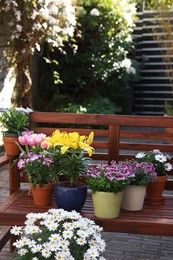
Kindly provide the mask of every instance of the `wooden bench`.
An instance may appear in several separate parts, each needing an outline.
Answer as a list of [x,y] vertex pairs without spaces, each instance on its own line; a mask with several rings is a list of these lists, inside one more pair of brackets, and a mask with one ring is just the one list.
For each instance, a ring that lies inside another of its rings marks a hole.
[[[158,149],[173,156],[173,134],[169,131],[173,129],[173,117],[140,116],[110,115],[88,114],[78,114],[47,112],[33,112],[30,116],[30,128],[37,133],[43,133],[50,134],[56,129],[65,130],[69,132],[78,131],[79,133],[88,135],[93,130],[95,135],[93,144],[95,151],[93,158],[93,163],[106,162],[110,163],[112,159],[118,162],[134,158],[135,154],[140,151],[149,151],[154,149]],[[173,172],[169,172],[170,174],[165,189],[165,205],[145,205],[141,211],[135,212],[129,212],[121,209],[120,217],[115,219],[100,219],[94,217],[91,195],[88,195],[87,200],[81,213],[85,217],[93,219],[98,224],[104,227],[104,231],[113,232],[125,232],[129,233],[168,236],[173,236],[173,181],[171,177]],[[34,205],[32,197],[27,195],[28,185],[21,182],[26,181],[21,179],[17,167],[10,167],[14,159],[3,155],[0,159],[0,167],[9,164],[9,181],[10,195],[5,202],[0,208],[0,226],[22,225],[25,219],[26,214],[30,212],[42,212],[46,211],[51,207],[55,207],[54,201],[50,206],[42,207]],[[2,248],[10,237],[8,228],[1,237],[0,248]],[[173,158],[171,162],[173,163]]]

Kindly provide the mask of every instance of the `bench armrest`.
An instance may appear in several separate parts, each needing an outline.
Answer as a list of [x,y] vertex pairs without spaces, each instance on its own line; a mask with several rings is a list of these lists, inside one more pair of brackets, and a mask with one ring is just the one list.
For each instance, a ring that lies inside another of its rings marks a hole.
[[10,161],[14,160],[13,159],[13,157],[5,155],[1,156],[0,157],[0,168],[10,163]]

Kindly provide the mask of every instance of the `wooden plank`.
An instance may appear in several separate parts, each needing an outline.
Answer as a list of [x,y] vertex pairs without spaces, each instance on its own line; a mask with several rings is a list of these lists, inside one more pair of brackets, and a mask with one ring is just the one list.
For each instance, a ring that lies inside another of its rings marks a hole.
[[5,246],[9,239],[10,239],[11,235],[10,231],[11,227],[7,227],[9,228],[6,228],[0,236],[0,252],[4,246]]
[[[102,219],[94,217],[93,206],[92,201],[91,194],[88,194],[87,200],[81,212],[82,216],[92,219],[98,224],[104,228],[104,231],[115,232],[127,232],[137,234],[143,234],[162,235],[173,236],[173,229],[171,228],[173,224],[173,196],[165,196],[165,205],[160,205],[154,206],[144,204],[143,210],[137,212],[121,210],[119,218],[113,219]],[[9,204],[9,199],[7,205],[4,210],[0,209],[0,225],[16,225],[14,224],[21,225],[24,223],[26,214],[30,212],[44,212],[51,208],[56,207],[53,199],[51,206],[40,206],[34,205],[33,198],[27,195],[27,191],[20,191],[16,197],[12,196]]]

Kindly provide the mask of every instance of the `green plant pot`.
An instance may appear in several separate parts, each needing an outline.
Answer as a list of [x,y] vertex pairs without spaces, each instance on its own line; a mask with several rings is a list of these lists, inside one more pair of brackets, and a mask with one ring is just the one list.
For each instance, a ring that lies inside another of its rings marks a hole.
[[93,192],[92,195],[94,210],[94,215],[99,218],[115,218],[119,217],[122,200],[123,192],[116,193],[110,192],[104,192],[96,191],[98,192]]

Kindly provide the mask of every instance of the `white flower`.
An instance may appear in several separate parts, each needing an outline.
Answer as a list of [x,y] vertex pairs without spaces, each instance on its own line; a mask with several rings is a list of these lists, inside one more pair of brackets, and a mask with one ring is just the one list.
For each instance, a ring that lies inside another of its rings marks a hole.
[[[14,246],[16,246],[16,253],[18,258],[24,254],[26,259],[31,259],[38,260],[38,258],[33,256],[41,252],[42,258],[46,258],[72,260],[76,260],[71,254],[71,247],[75,248],[75,246],[78,248],[87,244],[89,247],[89,249],[87,245],[85,252],[81,252],[83,255],[83,259],[89,260],[93,259],[100,259],[99,253],[104,251],[105,245],[104,240],[101,239],[101,235],[100,233],[103,229],[96,225],[94,221],[84,218],[78,213],[74,211],[70,212],[65,211],[60,209],[51,209],[47,212],[43,213],[31,213],[26,216],[27,220],[25,223],[25,226],[21,227],[21,232],[19,232],[18,227],[14,226],[12,230],[17,232],[21,238],[14,243]],[[56,225],[58,226],[56,230],[50,230],[50,225]],[[35,235],[32,234],[32,231],[37,234]]]
[[53,231],[55,231],[57,229],[58,225],[57,223],[53,222],[48,226],[48,230]]
[[129,74],[131,74],[135,75],[136,73],[136,69],[132,66],[128,68],[127,67],[126,72]]
[[153,153],[156,154],[160,153],[160,150],[156,149],[155,150],[154,148]]
[[95,258],[99,256],[99,253],[96,247],[92,247],[87,250],[87,254],[91,257],[92,260],[92,258],[97,259]]
[[45,248],[45,250],[44,248],[41,252],[43,257],[47,258],[51,256],[51,251],[50,250]]
[[73,228],[74,227],[70,224],[72,223],[66,222],[63,224],[63,227],[67,230],[72,230]]
[[33,248],[32,246],[31,250],[33,253],[41,252],[42,248],[42,245],[40,244],[36,244],[38,245],[33,245]]
[[59,244],[60,244],[62,248],[67,248],[69,245],[70,244],[69,241],[65,240],[61,240]]
[[81,237],[86,238],[87,236],[87,232],[82,230],[78,230],[77,232],[77,236],[78,235]]
[[90,15],[95,16],[99,16],[100,14],[99,10],[95,8],[94,8],[90,11]]
[[166,155],[165,157],[163,154],[156,154],[155,157],[156,161],[162,162],[163,163],[167,161]]
[[50,238],[49,238],[51,242],[57,242],[61,240],[61,236],[58,234],[51,234]]
[[17,241],[13,243],[13,246],[17,247],[15,248],[19,248],[23,247],[23,245],[21,241],[22,240],[15,240]]
[[38,233],[40,231],[38,226],[34,225],[30,225],[32,226],[28,226],[24,229],[25,233],[25,234],[29,234]]
[[66,255],[63,251],[60,251],[55,254],[55,259],[58,260],[62,260],[60,259],[64,260]]
[[86,243],[86,239],[82,237],[78,238],[77,237],[76,241],[78,245],[84,245]]
[[143,152],[141,152],[137,154],[136,155],[135,157],[139,159],[139,158],[143,158],[147,155]]
[[73,236],[73,232],[71,231],[64,231],[63,234],[63,236],[65,239],[70,238]]
[[172,169],[172,165],[169,163],[165,163],[164,166],[166,171],[170,171]]
[[22,248],[18,250],[18,254],[21,256],[25,255],[28,251],[27,249]]
[[26,237],[25,236],[20,239],[22,240],[20,240],[22,245],[24,246],[29,244],[30,240]]
[[13,226],[11,230],[10,229],[11,234],[18,235],[22,233],[22,227],[19,227],[15,225],[16,226]]
[[121,67],[124,68],[125,68],[127,69],[131,67],[131,60],[127,58],[125,58],[121,63]]

